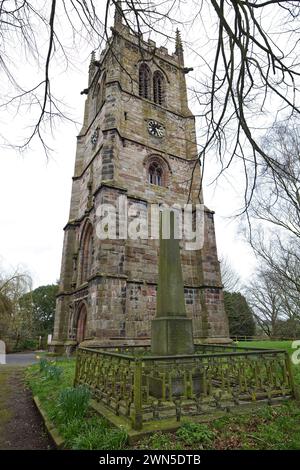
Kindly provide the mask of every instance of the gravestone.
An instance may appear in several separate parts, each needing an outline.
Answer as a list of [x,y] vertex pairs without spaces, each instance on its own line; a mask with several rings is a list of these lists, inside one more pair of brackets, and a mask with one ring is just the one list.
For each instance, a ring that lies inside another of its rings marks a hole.
[[2,364],[6,364],[6,346],[4,341],[0,340],[0,365]]

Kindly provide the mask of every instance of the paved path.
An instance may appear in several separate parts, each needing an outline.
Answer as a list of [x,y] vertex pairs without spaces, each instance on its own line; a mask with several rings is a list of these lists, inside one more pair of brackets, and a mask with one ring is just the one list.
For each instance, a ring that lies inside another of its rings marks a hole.
[[7,356],[10,362],[6,365],[0,365],[0,450],[39,450],[53,449],[53,444],[46,432],[45,432],[42,420],[33,402],[31,393],[26,387],[24,380],[24,366],[36,361],[34,354],[15,354]]
[[35,357],[39,354],[37,353],[16,353],[12,354],[7,354],[6,357],[6,365],[11,366],[13,365],[26,366],[36,363],[39,360]]

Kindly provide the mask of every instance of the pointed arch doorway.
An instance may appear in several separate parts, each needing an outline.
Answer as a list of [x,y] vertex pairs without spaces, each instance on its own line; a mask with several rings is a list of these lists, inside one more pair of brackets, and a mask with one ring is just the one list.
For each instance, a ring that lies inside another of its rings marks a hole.
[[80,343],[85,339],[86,328],[87,314],[87,308],[85,304],[83,302],[79,308],[78,318],[77,322],[76,337],[77,342]]

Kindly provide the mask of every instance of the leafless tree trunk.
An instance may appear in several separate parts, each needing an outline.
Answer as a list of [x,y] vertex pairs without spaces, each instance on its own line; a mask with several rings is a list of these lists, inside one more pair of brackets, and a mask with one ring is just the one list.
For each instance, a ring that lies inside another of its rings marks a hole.
[[281,295],[278,291],[275,281],[274,283],[273,273],[266,270],[260,270],[255,278],[247,288],[246,293],[248,302],[252,309],[256,321],[265,334],[272,338],[275,335],[276,327],[278,320],[282,320],[287,318],[283,306]]
[[266,229],[278,230],[282,229],[282,233],[287,237],[300,240],[300,128],[300,119],[293,119],[286,122],[275,124],[268,132],[262,142],[263,146],[271,154],[273,159],[277,162],[278,170],[275,175],[267,165],[262,166],[257,176],[257,187],[255,195],[253,199],[250,214],[252,220],[257,220],[265,223]]
[[[252,205],[250,212],[252,224],[248,233],[248,238],[262,268],[272,280],[272,288],[285,318],[292,320],[300,320],[300,227],[300,123],[299,119],[293,119],[288,122],[275,124],[268,132],[263,141],[263,146],[271,153],[273,158],[282,169],[274,175],[266,165],[262,167],[257,179],[257,190],[253,198]],[[260,274],[255,282],[260,283]]]

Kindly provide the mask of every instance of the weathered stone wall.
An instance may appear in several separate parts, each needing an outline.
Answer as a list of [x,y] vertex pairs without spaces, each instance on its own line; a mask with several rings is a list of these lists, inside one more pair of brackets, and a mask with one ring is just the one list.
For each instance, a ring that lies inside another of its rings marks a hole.
[[[133,204],[137,205],[146,218],[151,204],[185,205],[193,175],[191,198],[195,203],[203,202],[201,193],[199,198],[200,170],[198,165],[194,168],[197,151],[194,117],[188,107],[185,77],[182,63],[175,54],[170,55],[165,48],[157,48],[153,57],[154,43],[143,43],[143,58],[138,47],[138,39],[123,28],[115,33],[109,47],[101,54],[99,67],[91,63],[89,74],[89,91],[85,107],[84,123],[78,139],[69,221],[65,231],[61,276],[60,293],[57,304],[54,337],[56,341],[66,341],[70,335],[70,324],[72,313],[77,311],[83,301],[87,306],[86,338],[108,338],[112,337],[141,338],[149,336],[151,323],[156,311],[156,293],[158,273],[158,240],[98,240],[96,229],[99,219],[96,212],[101,203],[116,205],[119,195],[127,195],[129,207]],[[213,212],[205,210],[205,233],[203,250],[194,251],[181,250],[187,314],[193,321],[195,337],[228,337],[228,327],[224,309],[221,278],[214,231]],[[138,96],[138,72],[142,59],[146,61],[152,73],[158,69],[165,74],[165,102],[163,106]],[[159,157],[164,169],[164,186],[156,186],[148,182],[147,164],[153,156]],[[92,226],[92,248],[89,255],[89,276],[83,280],[82,272],[88,251],[83,248],[87,226]],[[148,131],[148,120],[156,120],[165,126],[165,138],[152,137]],[[100,91],[104,97],[103,102],[99,102]],[[106,75],[106,84],[103,90],[103,80]]]

